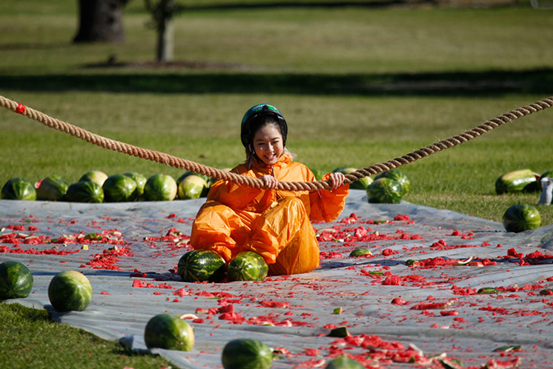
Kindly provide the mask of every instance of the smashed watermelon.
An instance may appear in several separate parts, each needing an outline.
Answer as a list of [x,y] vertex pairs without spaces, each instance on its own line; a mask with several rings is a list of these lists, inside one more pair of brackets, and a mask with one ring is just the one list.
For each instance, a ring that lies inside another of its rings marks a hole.
[[235,281],[262,281],[268,275],[268,266],[262,256],[252,251],[243,251],[238,254],[228,265],[227,273],[230,280]]
[[144,338],[146,345],[149,349],[158,348],[170,350],[191,351],[195,342],[195,338],[193,328],[185,321],[174,315],[168,314],[158,314],[151,318],[146,325],[144,333]]
[[4,185],[1,191],[1,198],[7,200],[21,200],[32,201],[36,200],[37,195],[35,187],[33,186],[31,182],[23,178],[10,178]]
[[16,261],[7,261],[0,264],[0,300],[20,298],[24,298],[28,297],[32,289],[34,281],[33,275],[25,265]]
[[81,273],[73,270],[68,270],[56,274],[49,284],[48,291],[48,296],[51,303],[55,310],[59,312],[76,311],[82,311],[86,309],[92,298],[93,290],[88,278]]
[[373,181],[369,186],[367,190],[367,194],[369,203],[377,203],[398,204],[401,202],[402,196],[402,189],[400,184],[394,180],[389,178],[378,178]]
[[521,232],[538,228],[541,226],[541,216],[538,210],[534,206],[526,204],[515,204],[507,209],[503,216],[503,225],[508,232]]
[[171,201],[175,199],[177,192],[177,186],[176,182],[170,175],[158,173],[149,177],[146,183],[144,188],[144,192],[143,196],[146,201]]
[[88,181],[81,181],[71,184],[68,188],[63,200],[70,202],[93,203],[102,203],[104,200],[104,192],[102,186],[94,182]]
[[59,201],[63,199],[63,197],[67,191],[69,185],[62,176],[58,175],[52,175],[43,179],[38,186],[36,190],[38,200],[55,201]]
[[272,350],[265,343],[251,339],[236,339],[228,342],[225,346],[222,353],[222,362],[224,369],[268,369],[272,366],[273,356]]
[[215,282],[219,282],[224,278],[226,271],[226,264],[224,260],[216,251],[210,250],[194,250],[186,252],[179,260],[178,265],[178,273],[184,282],[201,282],[206,281]]

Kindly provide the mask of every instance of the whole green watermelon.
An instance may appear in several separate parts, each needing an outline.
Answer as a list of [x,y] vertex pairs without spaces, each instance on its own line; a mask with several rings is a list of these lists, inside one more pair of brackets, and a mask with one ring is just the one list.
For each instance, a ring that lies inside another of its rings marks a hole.
[[208,184],[204,178],[198,175],[193,174],[186,176],[183,180],[178,183],[178,198],[183,200],[190,199],[196,199],[201,197],[204,192],[205,188],[208,187]]
[[146,325],[144,333],[144,338],[146,345],[149,349],[158,348],[170,350],[191,351],[195,342],[194,332],[191,326],[185,321],[176,316],[169,314],[158,314],[151,318]]
[[48,291],[48,295],[50,302],[56,311],[60,312],[75,311],[81,311],[85,310],[91,301],[93,293],[92,287],[88,278],[81,273],[73,270],[68,270],[56,274],[49,284]]
[[222,362],[224,369],[268,369],[271,367],[273,359],[273,352],[267,345],[259,341],[251,339],[236,339],[228,342],[225,346],[222,353]]
[[20,298],[26,298],[30,293],[33,287],[34,279],[29,269],[22,263],[15,261],[7,261],[0,264],[0,300]]
[[136,184],[136,188],[134,198],[138,200],[140,199],[144,192],[145,182],[146,184],[147,179],[145,176],[140,173],[136,172],[127,172],[123,174],[133,179],[134,180]]
[[136,200],[137,192],[136,190],[137,186],[136,182],[129,176],[124,175],[120,174],[116,174],[108,177],[104,182],[102,186],[104,194],[104,202],[128,202]]
[[310,169],[313,174],[315,177],[316,181],[321,181],[323,177],[326,173],[323,171],[319,169]]
[[104,200],[104,192],[102,186],[95,182],[87,181],[82,181],[71,184],[68,188],[66,193],[64,197],[64,201],[72,202],[91,203],[102,203]]
[[252,251],[243,251],[238,254],[228,265],[227,271],[229,279],[233,281],[262,281],[268,275],[268,266],[262,256]]
[[32,201],[36,200],[37,195],[36,190],[32,183],[26,179],[20,178],[10,178],[4,185],[1,191],[1,198],[7,200],[21,200]]
[[144,192],[143,196],[146,201],[171,201],[175,199],[177,192],[177,185],[175,180],[169,175],[159,173],[149,177],[146,183],[144,188]]
[[397,204],[401,202],[402,196],[402,189],[400,184],[394,180],[389,178],[378,178],[373,181],[369,186],[367,190],[367,194],[369,203],[376,203]]
[[108,177],[109,176],[105,173],[101,171],[95,170],[87,172],[86,173],[82,175],[78,181],[79,182],[84,181],[88,181],[96,183],[102,186],[104,182]]
[[538,228],[541,226],[541,216],[538,210],[534,206],[526,204],[515,204],[508,208],[503,217],[503,225],[508,232],[521,232]]
[[187,252],[179,259],[178,266],[178,273],[184,282],[201,282],[206,281],[215,282],[219,282],[224,278],[226,270],[226,264],[224,260],[216,251],[210,250],[193,250]]
[[62,200],[69,186],[69,185],[62,176],[58,175],[52,175],[43,179],[40,184],[36,190],[37,194],[37,200],[58,201]]
[[394,180],[401,185],[402,193],[402,198],[410,192],[411,184],[409,178],[402,172],[397,169],[393,169],[381,173],[376,176],[375,179],[382,178],[389,178]]
[[346,356],[341,356],[341,357],[334,359],[328,363],[328,365],[324,368],[327,369],[364,369],[365,367],[356,361]]
[[533,171],[529,169],[523,169],[503,174],[503,175],[497,178],[495,185],[496,193],[499,194],[510,193],[527,192],[531,192],[537,190],[538,185],[536,177]]
[[[350,189],[359,189],[366,190],[373,181],[373,179],[369,177],[364,177],[362,178],[349,184]],[[356,168],[344,167],[339,167],[341,168],[337,168],[332,172],[338,172],[342,173],[346,175],[353,172],[357,170]]]

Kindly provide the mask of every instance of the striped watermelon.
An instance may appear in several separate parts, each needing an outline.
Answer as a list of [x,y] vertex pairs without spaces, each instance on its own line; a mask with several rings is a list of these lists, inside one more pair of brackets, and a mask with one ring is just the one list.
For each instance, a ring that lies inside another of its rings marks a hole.
[[48,296],[51,303],[55,310],[59,312],[76,311],[84,311],[92,299],[93,292],[92,287],[87,277],[81,273],[76,271],[68,270],[56,274],[49,284],[48,291]]
[[180,259],[178,263],[178,272],[184,282],[200,282],[204,281],[219,282],[224,278],[226,270],[226,264],[224,260],[216,251],[210,250],[193,250],[185,253]]
[[521,232],[538,228],[541,226],[541,216],[538,210],[534,206],[525,204],[517,204],[508,208],[503,217],[503,225],[508,232]]
[[0,194],[1,198],[7,200],[21,200],[32,201],[36,200],[37,195],[36,190],[32,183],[25,179],[21,178],[12,178],[6,182],[3,187]]
[[82,175],[78,182],[85,181],[93,182],[99,184],[101,187],[105,181],[108,177],[109,176],[105,173],[101,171],[94,170],[86,173]]
[[177,186],[176,182],[172,176],[168,175],[160,173],[153,175],[149,177],[145,184],[143,196],[146,201],[170,201],[174,200],[177,194]]
[[19,298],[26,298],[30,293],[32,289],[34,280],[32,274],[28,268],[20,262],[14,261],[7,261],[0,264],[0,300]]
[[40,184],[36,190],[38,200],[55,201],[60,201],[63,197],[67,191],[69,185],[64,178],[58,175],[53,175],[43,179]]
[[223,349],[222,358],[223,367],[226,369],[268,369],[271,367],[273,359],[273,352],[267,345],[259,341],[251,339],[235,339],[227,343]]
[[229,264],[227,272],[230,280],[235,281],[262,281],[268,275],[268,267],[263,257],[255,252],[249,251],[240,252]]
[[187,351],[191,351],[195,342],[194,332],[191,326],[185,321],[174,315],[168,314],[158,314],[150,319],[145,327],[144,338],[146,345],[149,349],[158,348],[172,350]]
[[86,181],[82,181],[71,184],[68,188],[64,197],[64,201],[72,202],[91,203],[102,203],[104,200],[104,193],[101,185],[97,184],[96,182]]
[[388,203],[397,204],[401,202],[402,196],[402,189],[400,184],[396,181],[392,179],[383,177],[376,179],[370,184],[367,190],[367,194],[369,203]]
[[136,190],[137,186],[136,182],[129,176],[124,175],[120,174],[116,174],[108,177],[104,182],[102,186],[104,194],[104,202],[128,202],[136,200],[138,194]]

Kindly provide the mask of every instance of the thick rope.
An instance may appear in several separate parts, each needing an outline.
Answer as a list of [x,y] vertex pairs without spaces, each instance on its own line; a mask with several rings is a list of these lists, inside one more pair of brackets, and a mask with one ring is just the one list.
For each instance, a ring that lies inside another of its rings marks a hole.
[[[228,180],[239,184],[257,188],[263,188],[264,184],[262,180],[232,173],[159,152],[131,145],[100,136],[73,125],[56,119],[4,97],[0,95],[0,104],[5,108],[26,116],[51,128],[64,132],[98,146],[129,155],[153,161],[173,167],[191,171],[211,177]],[[373,165],[347,174],[345,183],[349,184],[365,177],[377,174],[409,164],[443,150],[462,144],[478,137],[496,128],[514,120],[539,111],[544,110],[553,106],[553,96],[514,110],[488,121],[465,133],[448,138],[389,161]],[[277,188],[281,190],[302,191],[317,191],[331,188],[330,181],[320,181],[316,182],[279,182]]]

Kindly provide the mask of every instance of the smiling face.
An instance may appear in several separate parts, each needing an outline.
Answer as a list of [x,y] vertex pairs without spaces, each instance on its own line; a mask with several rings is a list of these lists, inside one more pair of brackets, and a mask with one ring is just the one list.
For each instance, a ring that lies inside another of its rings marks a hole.
[[257,130],[254,136],[253,143],[254,150],[258,158],[268,165],[272,165],[276,163],[284,151],[283,137],[278,126],[274,124],[267,124]]

